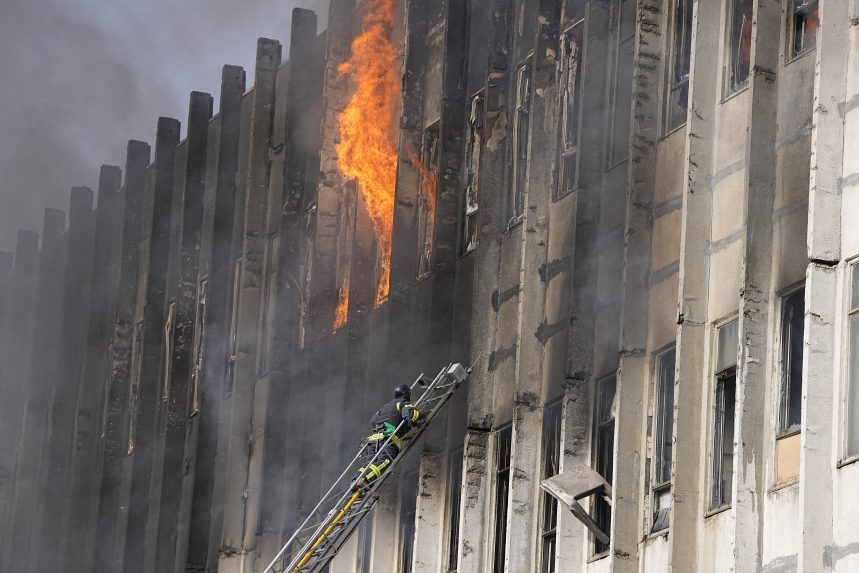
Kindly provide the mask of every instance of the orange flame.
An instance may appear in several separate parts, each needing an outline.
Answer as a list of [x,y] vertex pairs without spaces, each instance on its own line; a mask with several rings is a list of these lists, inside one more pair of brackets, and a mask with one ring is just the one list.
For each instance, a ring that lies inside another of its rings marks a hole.
[[349,303],[349,288],[347,286],[340,289],[339,296],[339,302],[336,310],[335,319],[332,327],[335,332],[347,323]]
[[353,40],[350,59],[339,67],[338,71],[351,77],[355,84],[355,92],[339,118],[340,141],[337,147],[339,169],[345,177],[356,180],[365,200],[376,236],[378,260],[381,272],[378,280],[375,303],[380,304],[387,298],[389,290],[391,245],[397,166],[397,150],[390,140],[395,131],[395,124],[401,93],[398,70],[398,52],[389,37],[393,26],[395,0],[371,0],[363,20],[361,33]]

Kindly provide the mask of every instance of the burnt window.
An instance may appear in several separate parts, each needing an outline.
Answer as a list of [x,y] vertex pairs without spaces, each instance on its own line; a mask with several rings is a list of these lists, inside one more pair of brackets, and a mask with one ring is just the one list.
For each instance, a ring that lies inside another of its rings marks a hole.
[[635,23],[636,5],[633,0],[616,0],[612,12],[612,37],[614,53],[612,75],[612,84],[609,121],[611,128],[609,133],[608,160],[608,168],[614,167],[628,158],[633,78],[633,65],[635,38]]
[[144,321],[142,320],[136,323],[133,336],[132,347],[132,352],[128,399],[127,454],[131,456],[134,452],[136,435],[136,420],[139,408],[140,388],[142,369],[142,349],[144,333]]
[[736,376],[738,333],[738,321],[735,319],[719,327],[717,331],[717,345],[713,417],[710,509],[715,509],[729,505],[732,500],[732,493],[734,461],[735,410],[736,392]]
[[493,557],[493,573],[501,573],[505,572],[506,550],[507,515],[510,480],[510,472],[512,437],[512,427],[508,426],[497,431],[496,438],[496,461],[495,512],[494,520],[495,528],[495,535]]
[[429,274],[432,267],[435,218],[437,195],[437,176],[439,161],[439,124],[436,123],[424,131],[421,159],[418,168],[420,175],[420,181],[418,231],[419,258],[418,263],[418,278],[423,277]]
[[238,348],[238,329],[241,276],[243,264],[242,258],[236,260],[234,266],[231,298],[230,305],[230,319],[228,343],[227,370],[227,374],[225,379],[223,396],[226,398],[232,395],[233,391]]
[[515,91],[515,112],[513,130],[513,179],[511,201],[511,213],[508,228],[520,222],[524,217],[526,194],[526,180],[528,160],[528,151],[530,124],[531,63],[530,57],[517,68]]
[[580,21],[562,35],[561,42],[562,64],[560,90],[561,125],[560,142],[560,173],[559,182],[554,192],[554,199],[559,198],[575,190],[577,183],[579,132],[581,107],[582,65],[584,30],[584,21]]
[[[613,481],[613,459],[615,422],[614,405],[616,382],[615,376],[613,375],[598,382],[595,391],[593,417],[593,429],[592,444],[594,468],[610,486]],[[610,535],[611,521],[611,505],[604,495],[597,495],[594,499],[592,510],[592,516],[598,528],[606,535]],[[605,542],[594,537],[594,554],[601,554],[609,550],[609,542]]]
[[676,350],[672,349],[658,356],[656,371],[657,378],[656,385],[653,443],[654,443],[652,489],[653,511],[651,533],[668,528],[670,515],[673,439],[673,423]]
[[189,417],[195,415],[199,412],[201,400],[200,394],[203,371],[204,349],[204,342],[206,337],[207,311],[208,281],[208,277],[204,277],[200,281],[198,289],[197,302],[197,306],[195,317],[192,374],[192,396]]
[[459,526],[463,462],[463,449],[460,448],[451,453],[449,460],[449,513],[448,544],[448,562],[447,569],[448,573],[455,573],[458,569]]
[[480,163],[483,141],[483,134],[485,98],[482,92],[472,96],[469,109],[465,164],[466,169],[465,190],[463,198],[463,211],[460,250],[462,256],[476,249],[479,235],[478,220]]
[[670,56],[668,61],[666,99],[664,117],[665,124],[664,128],[665,134],[673,131],[686,123],[688,103],[693,2],[689,0],[673,0],[671,42],[669,46]]
[[753,18],[753,0],[731,0],[729,14],[730,19],[728,96],[738,92],[747,86],[750,70],[750,61]]
[[[543,479],[550,478],[559,474],[561,450],[561,402],[557,401],[546,406],[543,424]],[[556,567],[558,508],[558,501],[548,493],[544,492],[543,497],[541,537],[541,573],[555,573]]]
[[816,48],[817,30],[819,26],[819,4],[818,0],[809,1],[799,0],[793,0],[794,5],[792,23],[792,56],[795,57]]
[[414,471],[404,477],[401,501],[402,505],[401,532],[402,546],[401,573],[411,573],[414,553],[414,547],[417,497],[418,483],[418,473]]
[[848,304],[849,352],[849,371],[847,405],[848,422],[847,427],[847,457],[859,456],[859,263],[855,263],[850,267],[851,279],[850,299]]

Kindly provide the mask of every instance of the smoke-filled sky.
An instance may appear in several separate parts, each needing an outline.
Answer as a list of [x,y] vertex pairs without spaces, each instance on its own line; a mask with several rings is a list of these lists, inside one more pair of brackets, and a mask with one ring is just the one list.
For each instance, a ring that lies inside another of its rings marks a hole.
[[221,65],[236,64],[246,68],[248,87],[252,85],[257,37],[280,39],[287,57],[291,11],[296,6],[317,10],[320,28],[326,27],[328,0],[0,0],[0,250],[13,250],[17,228],[41,231],[42,209],[55,206],[67,212],[69,188],[82,184],[96,189],[100,164],[123,166],[127,139],[141,139],[153,145],[157,118],[169,115],[186,123],[189,92],[196,90],[213,94],[217,112]]

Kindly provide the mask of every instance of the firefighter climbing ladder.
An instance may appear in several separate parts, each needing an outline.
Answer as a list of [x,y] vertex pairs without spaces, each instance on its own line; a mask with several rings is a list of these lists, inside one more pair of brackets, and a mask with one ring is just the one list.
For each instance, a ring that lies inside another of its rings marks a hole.
[[[372,509],[378,499],[378,490],[392,474],[394,469],[458,388],[466,379],[471,370],[457,363],[444,367],[432,381],[422,374],[411,386],[413,392],[417,386],[424,387],[424,391],[413,404],[423,415],[423,422],[409,432],[403,440],[402,449],[389,468],[364,491],[352,492],[350,488],[352,479],[358,475],[360,467],[364,465],[363,455],[368,445],[366,439],[358,452],[339,477],[262,573],[321,573],[349,538],[363,519]],[[390,436],[369,463],[374,463],[391,441]],[[403,421],[396,430],[400,429],[407,423]]]

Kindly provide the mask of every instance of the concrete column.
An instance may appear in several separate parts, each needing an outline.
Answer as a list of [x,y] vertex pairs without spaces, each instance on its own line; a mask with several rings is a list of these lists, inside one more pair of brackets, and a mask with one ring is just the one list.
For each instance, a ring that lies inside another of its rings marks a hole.
[[616,455],[614,469],[612,519],[611,539],[615,555],[624,557],[614,561],[613,571],[635,572],[639,570],[639,541],[646,532],[641,531],[643,490],[642,470],[646,470],[643,460],[647,458],[645,446],[649,375],[647,354],[649,290],[653,212],[656,180],[656,152],[660,132],[659,113],[659,99],[654,95],[660,93],[662,50],[665,18],[661,16],[663,1],[649,0],[639,5],[633,84],[631,140],[626,207],[624,269],[620,362],[616,390],[617,411],[615,430]]
[[164,357],[164,330],[167,281],[174,196],[174,171],[180,128],[178,119],[159,118],[156,136],[151,223],[143,239],[149,243],[145,270],[141,269],[135,323],[142,321],[142,340],[134,345],[140,348],[139,372],[132,372],[132,387],[136,387],[137,394],[130,399],[136,411],[130,423],[133,433],[133,439],[123,473],[123,483],[128,485],[129,494],[127,528],[124,544],[124,570],[130,572],[142,572],[153,566],[151,562],[154,540],[146,531],[150,512],[157,514],[157,507],[150,507],[150,489],[157,436],[156,427],[157,412],[161,396],[162,368]]
[[179,522],[188,518],[179,512],[182,495],[182,475],[184,470],[185,437],[189,415],[190,385],[194,339],[195,315],[197,306],[199,257],[201,242],[208,128],[208,122],[212,115],[212,97],[206,93],[192,92],[190,96],[186,164],[176,168],[184,168],[184,189],[181,214],[182,218],[177,291],[172,344],[173,354],[163,358],[170,363],[170,378],[167,390],[166,423],[160,499],[157,528],[156,571],[184,570],[184,557],[180,565],[175,563],[177,555],[186,553],[187,539],[178,538]]
[[26,375],[22,372],[22,380],[29,381],[21,426],[17,437],[16,468],[9,510],[13,526],[8,544],[2,553],[6,561],[1,565],[10,566],[12,570],[27,571],[30,566],[34,567],[38,549],[34,541],[39,532],[37,528],[38,478],[40,474],[43,448],[46,441],[48,413],[51,397],[52,381],[55,374],[57,353],[44,350],[59,348],[63,251],[62,233],[65,227],[65,213],[55,209],[46,209],[44,214],[41,251],[39,255],[35,294],[34,327],[32,337],[22,349],[22,356],[27,365]]
[[36,570],[56,570],[61,554],[61,524],[75,421],[75,406],[80,386],[86,335],[93,255],[93,193],[88,187],[73,187],[71,193],[69,211],[69,227],[63,276],[61,320],[57,367],[52,377],[54,386],[45,456],[43,462],[45,469],[40,477],[42,501],[38,543],[40,548]]
[[100,474],[93,475],[93,468],[97,467],[98,437],[104,405],[108,329],[113,323],[116,299],[115,278],[118,261],[114,259],[114,246],[122,229],[121,212],[118,208],[118,192],[122,182],[122,173],[119,167],[103,165],[100,172],[95,227],[91,286],[89,290],[89,315],[87,320],[81,379],[74,424],[74,443],[61,525],[61,546],[57,548],[62,569],[70,572],[86,570],[92,566],[87,557],[87,541],[90,531],[95,525]]
[[[7,511],[15,505],[12,496],[19,434],[28,386],[27,382],[28,364],[22,359],[26,356],[28,343],[32,339],[34,324],[36,278],[39,238],[37,233],[30,231],[18,231],[17,236],[13,272],[6,296],[8,311],[0,328],[4,341],[1,351],[2,394],[5,398],[0,405],[0,433],[10,438],[0,442],[0,551],[0,555],[8,555],[5,551],[11,531],[11,517]],[[0,556],[0,571],[6,571],[4,558]]]
[[86,546],[84,550],[85,565],[82,570],[114,570],[122,562],[116,560],[122,554],[118,546],[123,542],[118,533],[119,501],[122,463],[127,451],[127,406],[129,395],[130,375],[134,322],[141,258],[146,256],[145,250],[141,252],[140,240],[144,221],[144,173],[150,159],[150,146],[141,141],[129,141],[127,148],[125,189],[122,199],[122,232],[119,241],[119,266],[116,279],[116,310],[107,329],[108,354],[106,360],[106,380],[104,416],[99,425],[101,441],[97,469],[102,473],[99,480],[96,527],[88,533]]
[[832,463],[838,456],[837,448],[840,425],[844,420],[835,414],[840,410],[836,396],[840,378],[837,367],[841,360],[836,341],[840,338],[838,311],[841,284],[850,284],[839,276],[838,270],[842,257],[842,176],[846,175],[845,118],[837,111],[847,98],[847,83],[851,78],[848,65],[849,8],[847,0],[823,0],[820,4],[820,25],[818,29],[814,97],[807,247],[810,263],[807,270],[805,290],[805,352],[802,377],[804,381],[802,409],[801,457],[799,488],[802,545],[799,551],[798,570],[816,573],[834,570],[835,564],[827,556],[835,545],[833,472]]
[[220,406],[225,382],[231,310],[231,293],[234,263],[231,254],[235,221],[236,178],[238,169],[242,96],[245,90],[245,71],[239,66],[224,66],[222,73],[218,135],[216,155],[208,161],[215,161],[215,177],[206,181],[207,190],[211,185],[214,196],[212,218],[203,225],[211,225],[211,236],[207,259],[200,264],[207,264],[208,276],[207,304],[204,328],[207,335],[202,339],[203,369],[200,393],[200,409],[197,419],[197,442],[189,444],[188,448],[195,448],[194,479],[190,520],[190,532],[186,562],[186,571],[206,571],[216,567],[222,514],[213,508],[213,492]]
[[260,346],[259,326],[264,306],[264,284],[267,279],[267,256],[270,209],[276,208],[271,202],[269,184],[276,78],[281,59],[281,45],[274,40],[260,39],[258,43],[248,157],[244,214],[244,231],[241,273],[237,280],[240,289],[237,328],[238,351],[235,366],[235,377],[230,416],[230,432],[226,455],[227,473],[224,494],[224,517],[219,569],[228,573],[253,568],[259,514],[261,457],[263,453],[264,415],[268,389],[267,380],[258,381],[257,363]]
[[710,332],[708,324],[708,246],[711,228],[711,198],[709,182],[714,170],[711,146],[715,128],[716,106],[721,85],[717,73],[718,52],[711,47],[719,44],[722,38],[719,28],[712,25],[723,15],[719,5],[707,2],[696,2],[694,6],[692,40],[689,104],[684,173],[685,184],[682,209],[680,266],[679,270],[674,429],[673,489],[670,523],[671,559],[673,571],[696,570],[698,553],[698,528],[688,525],[698,523],[706,497],[703,483],[701,453],[702,436],[706,436],[706,409],[707,397],[704,373],[708,362],[705,354],[706,342]]

